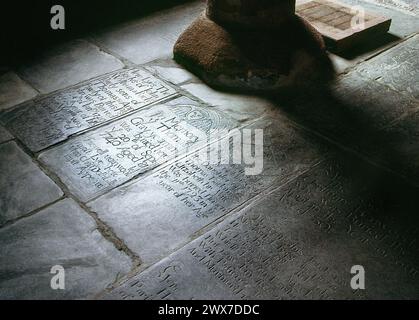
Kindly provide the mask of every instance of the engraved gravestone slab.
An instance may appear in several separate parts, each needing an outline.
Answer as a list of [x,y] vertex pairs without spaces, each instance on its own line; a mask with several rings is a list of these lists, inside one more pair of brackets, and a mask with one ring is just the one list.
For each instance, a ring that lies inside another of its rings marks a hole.
[[206,143],[206,134],[212,129],[227,129],[232,128],[237,124],[225,115],[213,109],[200,107],[196,102],[183,97],[162,104],[156,105],[69,141],[48,151],[41,153],[39,159],[53,170],[68,187],[71,191],[83,200],[89,200],[163,163],[180,154]]
[[364,20],[364,25],[357,25],[353,26],[353,22],[357,19],[356,15],[358,14],[357,7],[353,7],[336,1],[320,0],[315,0],[296,6],[296,13],[307,20],[321,33],[329,47],[337,51],[347,49],[362,41],[373,39],[378,35],[385,33],[390,29],[391,19],[379,16],[365,11]]
[[64,140],[68,137],[116,118],[120,117],[143,107],[173,96],[177,93],[174,89],[142,69],[129,69],[116,72],[91,81],[87,83],[35,101],[30,102],[4,115],[1,120],[9,130],[33,151],[39,151],[56,143]]
[[417,35],[393,48],[368,61],[368,63],[361,64],[356,70],[365,77],[386,85],[399,92],[403,93],[412,98],[419,99],[419,61],[418,57],[419,43],[419,36]]
[[[394,198],[381,204],[383,197],[373,197],[382,181],[376,177],[382,174],[378,169],[349,162],[346,167],[334,161],[326,161],[288,184],[274,190],[262,199],[228,218],[213,229],[150,268],[128,280],[103,298],[108,299],[286,299],[357,299],[418,298],[419,277],[417,244],[419,233],[415,211],[405,205],[406,198]],[[351,277],[350,269],[355,265],[362,265],[366,271],[366,290],[353,290],[350,285]],[[390,181],[387,186],[401,188]],[[418,191],[409,189],[411,195]]]
[[[201,233],[204,227],[223,217],[227,213],[239,207],[273,185],[282,185],[319,162],[326,153],[325,149],[314,147],[312,143],[284,119],[266,118],[238,131],[234,136],[244,136],[244,130],[250,130],[256,134],[256,129],[263,129],[263,170],[257,175],[246,175],[245,171],[248,166],[244,163],[234,164],[224,164],[220,162],[204,163],[199,160],[199,152],[170,164],[153,174],[132,184],[120,187],[88,204],[115,232],[128,246],[140,256],[144,265],[151,264],[166,256]],[[231,156],[239,151],[234,147],[234,138],[230,142]],[[219,148],[221,144],[213,144],[210,149]],[[261,144],[252,137],[252,143]]]

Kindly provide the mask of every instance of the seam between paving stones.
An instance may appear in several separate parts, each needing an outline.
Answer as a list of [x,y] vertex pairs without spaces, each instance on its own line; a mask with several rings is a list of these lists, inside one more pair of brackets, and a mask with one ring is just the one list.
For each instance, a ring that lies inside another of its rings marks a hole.
[[[352,65],[348,66],[344,71],[339,74],[339,76],[348,74],[358,67],[360,65],[367,61],[368,61],[386,52],[400,45],[419,34],[419,32],[415,32],[388,45],[374,53],[370,56],[368,56],[357,61]],[[342,57],[337,54],[336,55],[340,57]]]
[[82,39],[84,40],[99,48],[100,50],[101,51],[112,56],[117,59],[128,68],[135,66],[136,64],[130,60],[118,54],[114,51],[110,49],[103,44],[101,42],[94,39],[94,35],[90,35]]
[[0,225],[0,230],[14,224],[18,222],[34,215],[41,211],[67,198],[66,197],[64,194],[62,196],[55,200],[44,205],[25,214],[16,218],[8,220]]
[[224,214],[218,218],[204,226],[190,236],[186,241],[158,260],[150,264],[144,264],[138,267],[136,273],[132,273],[121,278],[115,283],[113,285],[106,288],[101,292],[95,295],[95,299],[99,299],[114,289],[129,281],[134,277],[142,273],[178,252],[191,243],[204,236],[215,228],[225,220],[236,215],[239,216],[244,211],[273,192],[288,185],[303,175],[315,169],[327,160],[327,157],[325,157],[312,165],[312,166],[302,171],[298,174],[287,179],[282,184],[273,186],[278,179],[274,181],[268,186],[247,200],[235,207],[229,210]]
[[[127,187],[139,181],[143,180],[152,175],[159,172],[164,169],[175,163],[184,159],[192,156],[205,148],[207,148],[212,145],[215,144],[224,139],[229,135],[228,135],[217,138],[208,143],[204,143],[200,146],[198,146],[190,151],[178,156],[168,160],[142,173],[137,174],[123,183],[109,190],[97,195],[86,201],[87,204],[94,201],[118,188],[123,187]],[[239,126],[235,129],[241,130],[255,123],[260,120],[264,119],[265,116],[260,116],[252,121],[246,122],[243,126]]]
[[109,226],[100,219],[96,213],[91,210],[81,201],[74,195],[71,192],[56,174],[51,171],[39,161],[35,158],[33,153],[22,143],[18,140],[16,140],[16,144],[23,150],[40,169],[45,174],[60,188],[64,195],[59,199],[31,212],[31,213],[16,219],[6,225],[10,225],[27,217],[35,214],[57,202],[66,198],[72,199],[74,201],[95,221],[99,233],[108,241],[113,244],[116,249],[126,254],[131,260],[133,265],[132,269],[134,269],[141,264],[141,260],[115,233],[110,226]]
[[308,127],[302,125],[298,123],[291,119],[289,119],[293,124],[302,129],[313,134],[332,145],[336,147],[344,152],[346,152],[355,156],[359,159],[371,165],[391,174],[403,180],[405,183],[414,187],[419,187],[418,183],[410,180],[405,176],[394,170],[382,164],[376,162],[366,155],[349,147],[348,147],[333,139]]
[[[4,227],[35,214],[67,197],[72,199],[88,214],[94,219],[99,232],[119,250],[124,252],[133,261],[133,266],[128,274],[124,275],[122,280],[116,280],[110,286],[110,288],[115,287],[135,275],[147,269],[160,261],[152,264],[143,269],[141,267],[141,261],[140,257],[130,250],[128,246],[117,236],[112,229],[98,217],[97,213],[93,211],[70,192],[61,179],[38,161],[32,152],[17,139],[16,143],[24,150],[45,174],[53,180],[63,191],[64,195],[60,198],[17,219],[7,222],[0,227]],[[176,252],[191,242],[205,234],[227,218],[239,212],[278,189],[281,188],[304,174],[312,170],[326,159],[324,159],[299,174],[286,180],[284,184],[277,186],[270,185],[254,196],[228,211],[223,215],[194,233],[186,243],[167,256]],[[113,56],[124,64],[126,68],[120,69],[91,78],[77,84],[51,92],[47,94],[40,94],[31,99],[7,109],[9,111],[31,101],[35,101],[74,87],[78,87],[95,79],[132,67],[139,67],[143,69],[145,64],[136,65],[127,59],[120,57],[111,51],[103,48],[94,41],[87,40],[104,52]],[[290,119],[289,120],[296,126],[314,134],[345,151],[355,154],[359,158],[375,166],[400,176],[398,173],[384,166],[381,166],[362,154],[335,141]],[[359,65],[403,43],[418,34],[415,33],[369,57],[360,61],[354,65],[345,70],[341,75],[349,74]],[[182,159],[190,156],[201,148],[187,154],[179,158],[176,158],[148,171],[146,175],[143,175],[140,179],[158,171],[167,166]],[[154,74],[155,77],[174,88],[183,95],[191,97],[209,107],[210,105],[181,88]],[[110,120],[102,125],[93,127],[81,132],[78,136],[87,132],[123,118],[139,111],[144,108],[141,108],[121,117]],[[144,107],[145,108],[164,101],[168,101],[177,97],[176,95]],[[139,180],[137,176],[120,185],[124,186],[128,185],[135,180]],[[63,143],[69,140],[76,135],[72,135],[62,142]],[[254,120],[254,122],[263,118],[263,115]],[[43,150],[44,151],[58,145],[56,144]],[[17,74],[26,84],[26,81]],[[105,288],[105,292],[111,290]],[[38,89],[34,88],[38,93]],[[202,147],[208,147],[208,145]]]

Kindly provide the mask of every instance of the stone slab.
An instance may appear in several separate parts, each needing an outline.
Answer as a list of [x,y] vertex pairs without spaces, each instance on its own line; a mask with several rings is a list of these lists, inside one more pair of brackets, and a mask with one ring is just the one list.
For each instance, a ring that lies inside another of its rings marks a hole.
[[111,55],[106,53],[96,46],[84,40],[74,40],[49,49],[37,57],[33,57],[29,63],[21,66],[17,71],[21,76],[42,93],[48,93],[74,85],[86,80],[120,69],[124,67],[123,63]]
[[367,0],[367,1],[375,3],[386,6],[391,8],[395,8],[402,11],[414,14],[418,16],[419,14],[419,0]]
[[353,72],[340,78],[334,90],[335,96],[339,98],[342,103],[346,103],[348,107],[354,114],[358,114],[360,118],[364,118],[369,125],[377,130],[386,127],[399,120],[415,112],[419,109],[419,104],[417,100],[409,96],[401,94],[393,89],[379,82],[363,77],[363,75],[356,72]]
[[397,91],[419,100],[419,61],[418,57],[419,43],[419,34],[407,40],[393,48],[381,54],[375,58],[370,60],[366,63],[361,65],[357,68],[357,72],[370,79],[375,80],[388,86]]
[[0,143],[2,143],[10,140],[14,138],[10,135],[10,134],[5,128],[0,125]]
[[[66,199],[55,204],[30,217],[21,220],[0,230],[0,299],[82,299],[91,297],[105,289],[107,285],[111,284],[119,277],[129,272],[131,265],[130,259],[117,249],[100,234],[93,219],[72,200]],[[55,275],[50,273],[51,268],[57,264],[65,268],[65,290],[52,290],[50,286],[51,278]]]
[[144,17],[117,26],[109,29],[98,32],[93,36],[94,40],[102,46],[116,53],[120,56],[136,64],[143,64],[158,59],[167,58],[171,58],[174,44],[179,36],[205,8],[205,3],[202,1],[194,1],[183,5],[178,6]]
[[[246,175],[246,163],[233,164],[230,158],[230,164],[224,164],[218,159],[208,164],[202,163],[199,158],[199,152],[181,160],[172,163],[153,174],[132,184],[118,188],[88,204],[116,233],[131,249],[139,255],[145,266],[166,256],[201,233],[204,227],[221,219],[226,214],[247,202],[274,184],[281,185],[297,176],[314,165],[326,155],[326,149],[313,145],[311,139],[292,127],[285,119],[266,118],[241,130],[252,130],[254,135],[256,129],[263,129],[263,170],[257,175]],[[230,156],[238,151],[233,143],[230,147]],[[219,148],[217,143],[210,149]],[[236,135],[241,135],[243,131],[237,131]],[[254,145],[261,145],[253,140]]]
[[125,115],[146,106],[174,96],[177,92],[171,87],[142,69],[134,68],[116,72],[91,81],[87,83],[27,104],[4,115],[2,120],[7,128],[11,131],[33,151],[39,151],[56,143],[65,140],[67,137]]
[[0,214],[0,225],[16,219],[60,198],[63,194],[57,185],[41,171],[28,155],[27,155],[17,146],[15,142],[11,141],[6,143],[0,144]]
[[384,129],[394,124],[418,110],[418,105],[416,100],[408,96],[401,94],[378,82],[364,78],[355,72],[353,72],[344,77],[340,78],[335,88],[330,92],[318,92],[311,95],[309,100],[304,96],[298,97],[293,101],[280,101],[276,104],[294,121],[324,136],[345,148],[349,148],[375,161],[381,162],[391,155]]
[[377,137],[371,141],[371,144],[381,145],[383,150],[386,150],[385,154],[381,155],[382,164],[391,168],[395,171],[404,176],[412,183],[419,186],[419,151],[418,147],[419,143],[419,112],[416,112],[396,123],[392,126],[385,129],[381,137]]
[[197,97],[209,105],[214,107],[227,113],[242,123],[259,117],[266,113],[272,112],[274,109],[276,114],[279,110],[274,106],[272,102],[265,98],[253,95],[247,95],[232,93],[222,92],[212,89],[198,80],[183,85],[182,88],[194,96]]
[[182,97],[162,104],[156,105],[74,139],[41,154],[39,159],[53,170],[69,188],[72,192],[84,200],[89,200],[175,157],[192,150],[202,144],[207,144],[207,134],[212,129],[229,129],[237,126],[236,122],[224,114],[213,109],[201,107],[198,103],[188,98]]
[[296,13],[310,22],[322,35],[328,47],[336,51],[340,51],[349,49],[364,42],[386,33],[390,29],[391,19],[379,16],[369,12],[365,12],[364,21],[364,26],[352,25],[352,21],[355,19],[358,12],[351,7],[343,3],[335,1],[319,0],[314,0],[297,6]]
[[[372,0],[362,1],[364,0],[345,0],[344,3],[350,6],[360,6],[366,10],[375,14],[388,17],[392,19],[392,23],[389,32],[382,37],[378,37],[373,41],[371,41],[364,45],[355,48],[346,52],[339,53],[340,57],[334,54],[329,54],[336,67],[338,72],[342,73],[349,68],[354,66],[358,63],[363,61],[389,48],[401,40],[418,32],[419,30],[419,20],[415,16],[401,12],[390,7],[385,7],[378,5]],[[297,0],[297,5],[302,4],[310,0]]]
[[[206,300],[225,299],[418,299],[419,265],[417,243],[419,234],[415,195],[418,191],[403,187],[375,168],[364,165],[351,159],[343,162],[339,160],[329,160],[287,184],[274,190],[257,202],[230,217],[211,230],[170,256],[130,279],[103,298],[108,299],[202,299]],[[359,264],[365,269],[365,290],[352,290],[350,283],[352,276],[351,267]]]
[[33,98],[39,93],[35,90],[18,76],[15,72],[7,71],[0,75],[0,110],[4,110],[24,102],[25,101]]

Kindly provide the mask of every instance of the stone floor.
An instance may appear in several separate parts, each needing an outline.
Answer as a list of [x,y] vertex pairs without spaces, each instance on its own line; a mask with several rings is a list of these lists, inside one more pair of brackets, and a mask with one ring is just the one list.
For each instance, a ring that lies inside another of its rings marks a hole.
[[[336,84],[330,91],[276,99],[216,92],[171,60],[172,46],[181,32],[204,8],[204,1],[196,1],[103,30],[52,48],[28,64],[0,70],[0,299],[82,299],[86,298],[119,299],[198,299],[295,298],[312,299],[419,298],[419,59],[419,24],[417,6],[398,0],[344,0],[350,4],[358,4],[393,19],[390,35],[367,49],[342,56],[330,54],[340,74]],[[190,137],[197,130],[208,132],[212,129],[264,129],[264,169],[261,175],[247,176],[242,165],[205,164],[195,160],[208,141]],[[350,268],[362,264],[366,273],[366,290],[352,290]],[[51,268],[59,264],[65,268],[65,291],[50,288]],[[176,148],[180,140],[188,148]]]

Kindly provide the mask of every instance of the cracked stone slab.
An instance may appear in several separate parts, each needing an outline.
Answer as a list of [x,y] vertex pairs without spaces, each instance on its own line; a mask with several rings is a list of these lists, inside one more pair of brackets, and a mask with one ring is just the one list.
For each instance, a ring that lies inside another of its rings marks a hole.
[[357,72],[370,79],[375,80],[388,86],[397,91],[419,100],[419,85],[418,81],[419,75],[419,61],[417,57],[417,53],[419,49],[419,35],[411,38],[391,49],[383,53],[357,68]]
[[[419,276],[417,244],[418,234],[416,205],[409,206],[406,199],[414,200],[418,190],[402,189],[400,193],[395,192],[388,194],[387,199],[375,194],[376,190],[390,191],[400,187],[378,170],[346,158],[346,162],[328,160],[289,183],[272,191],[261,199],[228,218],[211,230],[163,260],[130,279],[101,298],[108,299],[202,299],[206,300],[227,299],[418,299]],[[365,290],[352,290],[351,285],[351,267],[359,264],[365,269]],[[383,181],[387,181],[384,188]]]
[[10,135],[10,134],[5,128],[0,125],[0,143],[6,142],[12,139],[14,138]]
[[24,102],[33,98],[39,93],[35,90],[19,77],[15,72],[7,71],[0,75],[0,111],[14,106]]
[[105,31],[96,33],[93,37],[96,42],[121,56],[136,64],[143,64],[158,59],[172,58],[173,47],[178,37],[187,27],[201,12],[205,10],[205,3],[202,1],[194,1],[194,2],[174,7],[134,21],[114,27]]
[[[0,299],[79,299],[88,298],[103,290],[120,276],[128,273],[131,267],[131,261],[127,256],[118,250],[100,234],[93,219],[72,200],[65,199],[49,207],[30,217],[21,220],[0,230],[0,240],[2,244],[0,248]],[[61,265],[65,271],[65,290],[52,290],[50,286],[51,278],[55,275],[50,273],[52,266]]]
[[201,107],[197,102],[185,97],[181,97],[162,104],[156,105],[74,139],[41,154],[39,159],[54,171],[68,187],[75,194],[83,200],[89,200],[141,174],[146,172],[175,157],[191,151],[203,144],[207,144],[207,134],[213,129],[231,129],[237,126],[237,123],[224,114],[212,108]]
[[18,68],[18,72],[21,76],[42,93],[48,93],[74,85],[86,80],[123,68],[124,66],[121,61],[110,55],[102,51],[96,46],[84,40],[75,40],[52,48],[38,57],[34,57],[29,64],[24,65]]
[[0,144],[0,215],[0,225],[16,219],[60,198],[63,194],[57,185],[41,171],[28,155],[27,155],[17,146],[15,142],[11,141],[6,143]]
[[[253,198],[273,184],[283,184],[307,170],[321,160],[326,155],[326,148],[314,146],[311,140],[293,127],[284,119],[266,118],[234,133],[235,137],[244,135],[244,130],[251,130],[254,139],[257,129],[263,129],[263,160],[261,154],[258,158],[263,161],[263,170],[257,175],[247,175],[245,170],[248,166],[243,163],[233,164],[232,160],[222,163],[219,158],[207,163],[200,161],[201,151],[177,161],[134,183],[120,187],[88,204],[115,232],[131,249],[138,254],[145,265],[151,264],[166,256],[198,235],[204,227],[223,217],[227,213]],[[230,156],[241,153],[240,148],[230,139]],[[212,155],[217,155],[221,144],[216,143],[211,146]],[[262,146],[259,141],[251,141],[256,146]],[[227,138],[222,141],[228,142]]]
[[130,113],[141,108],[158,102],[176,95],[176,90],[142,69],[134,68],[119,71],[96,79],[81,85],[24,105],[2,116],[2,120],[6,127],[12,132],[33,151],[38,151],[64,140],[70,136],[102,124]]

